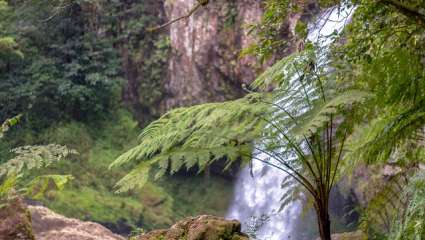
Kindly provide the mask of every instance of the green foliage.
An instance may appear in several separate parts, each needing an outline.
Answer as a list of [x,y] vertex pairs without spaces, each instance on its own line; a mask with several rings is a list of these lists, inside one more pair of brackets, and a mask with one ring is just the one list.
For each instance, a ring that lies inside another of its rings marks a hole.
[[[90,124],[76,121],[56,123],[41,131],[21,127],[9,132],[3,142],[7,145],[41,145],[52,142],[67,146],[78,151],[79,155],[74,155],[67,161],[58,162],[21,178],[23,186],[37,176],[57,174],[71,175],[75,178],[61,191],[53,191],[57,188],[52,185],[43,195],[39,201],[54,211],[64,216],[102,223],[115,231],[125,234],[133,228],[140,227],[147,230],[169,227],[173,223],[185,217],[203,214],[224,215],[232,194],[232,185],[220,178],[212,177],[209,181],[200,176],[190,178],[177,176],[172,178],[165,178],[156,183],[148,182],[140,190],[118,195],[113,193],[115,183],[127,173],[127,168],[109,170],[108,167],[115,158],[135,144],[139,131],[138,124],[129,112],[122,110],[118,110],[113,117],[102,121],[98,120]],[[7,153],[8,149],[1,152],[2,157]]]
[[369,234],[370,239],[387,239],[391,240],[414,239],[421,239],[425,236],[424,227],[424,211],[423,213],[424,196],[423,192],[424,186],[424,179],[423,172],[413,169],[408,169],[408,171],[402,171],[388,179],[382,188],[375,191],[372,198],[363,212],[360,227],[363,231]]
[[[404,110],[399,106],[395,110],[389,109],[380,116],[372,120],[370,124],[358,127],[349,142],[350,153],[347,155],[347,159],[356,160],[360,160],[370,164],[375,163],[386,163],[390,157],[405,146],[409,146],[411,153],[422,146],[415,144],[418,138],[416,137],[418,132],[422,129],[425,115],[423,108],[423,103],[420,102],[414,109]],[[401,164],[404,158],[401,158],[396,160]],[[411,157],[410,160],[415,161],[421,160],[420,158],[412,159]]]
[[390,235],[388,239],[400,240],[415,239],[421,239],[425,238],[425,177],[423,173],[420,173],[411,180],[405,191],[403,196],[410,199],[407,209],[404,216],[394,224]]
[[393,7],[369,2],[365,2],[356,12],[352,23],[346,32],[347,44],[339,47],[335,51],[338,82],[343,85],[367,90],[372,92],[376,97],[366,102],[365,106],[356,113],[348,116],[358,123],[348,143],[350,151],[346,158],[349,165],[354,166],[360,161],[368,163],[384,163],[393,158],[404,148],[408,145],[410,154],[397,157],[397,162],[403,165],[403,162],[416,162],[421,159],[416,156],[422,147],[417,144],[418,134],[422,130],[424,118],[425,82],[425,73],[422,59],[424,55],[423,47],[425,43],[423,37],[425,33],[421,24]]
[[22,58],[24,57],[22,52],[18,49],[18,45],[15,40],[11,37],[4,37],[0,38],[0,56],[2,60],[0,63],[0,64],[4,64],[3,60],[8,58],[19,57],[17,58]]
[[[403,196],[404,188],[407,183],[410,176],[408,171],[402,171],[385,180],[379,180],[374,184],[372,180],[368,186],[367,186],[370,192],[371,198],[368,199],[367,206],[363,209],[359,228],[373,239],[378,238],[386,232],[389,232],[391,227],[397,220],[402,218],[403,212],[410,199]],[[378,186],[382,186],[379,189]]]
[[304,136],[310,136],[315,134],[318,130],[320,128],[330,121],[330,116],[338,113],[340,107],[350,106],[356,103],[360,103],[372,97],[372,94],[363,91],[355,90],[348,90],[336,96],[330,100],[326,102],[314,107],[313,109],[303,116],[304,120],[295,126],[292,133],[300,138]]
[[147,27],[156,25],[163,21],[163,2],[151,0],[141,2],[136,1],[130,2],[98,0],[97,3],[102,5],[103,10],[99,13],[99,17],[103,20],[103,26],[110,33],[106,37],[112,40],[122,59],[122,75],[127,81],[124,85],[123,98],[130,106],[139,122],[145,124],[159,116],[160,109],[152,106],[157,106],[164,96],[164,82],[170,47],[170,41],[167,34],[163,34],[153,33],[146,31]]
[[4,137],[4,135],[9,129],[17,124],[20,120],[22,116],[23,115],[18,115],[12,118],[6,119],[0,127],[0,139]]
[[[0,165],[0,180],[2,181],[0,185],[0,194],[1,200],[8,197],[16,190],[29,197],[40,198],[45,193],[51,190],[62,190],[64,186],[72,177],[68,175],[44,175],[36,177],[28,183],[25,183],[23,176],[31,170],[48,167],[48,166],[57,161],[63,160],[72,154],[76,154],[76,150],[71,150],[66,147],[54,144],[39,146],[27,146],[16,148],[11,150],[15,156],[15,157]],[[22,189],[16,189],[16,187],[23,187]]]
[[111,167],[122,165],[132,161],[140,163],[133,170],[117,184],[119,191],[126,191],[135,186],[142,186],[146,181],[153,165],[161,169],[156,173],[156,178],[160,177],[169,170],[174,173],[185,165],[188,170],[196,165],[201,170],[213,161],[226,157],[231,162],[238,159],[241,153],[250,154],[250,142],[261,134],[262,124],[261,117],[267,110],[267,105],[260,100],[265,97],[253,94],[239,100],[221,103],[213,103],[185,108],[176,109],[168,113],[145,128],[139,138],[139,144],[121,156],[112,163]]
[[244,50],[244,54],[251,54],[256,56],[262,61],[266,60],[274,53],[279,49],[281,49],[285,47],[287,43],[285,40],[282,40],[282,28],[286,18],[290,12],[299,11],[299,5],[295,1],[289,0],[269,0],[265,2],[265,10],[262,19],[261,24],[255,24],[248,26],[249,33],[255,35],[258,39],[257,43],[250,46]]
[[[6,199],[10,196],[12,195],[12,191],[13,191],[17,184],[18,178],[15,174],[4,179],[0,184],[0,200],[2,200]],[[0,205],[1,207],[1,203]]]
[[78,154],[75,150],[68,149],[67,147],[55,144],[48,144],[50,145],[30,146],[25,146],[16,148],[11,150],[16,156],[0,166],[0,176],[11,175],[15,175],[33,169],[37,169],[47,167],[56,161],[60,161],[64,159],[73,154]]
[[[38,146],[27,146],[15,148],[10,150],[15,157],[9,160],[4,163],[0,164],[0,202],[12,196],[19,185],[25,186],[25,188],[16,190],[23,193],[25,195],[31,197],[38,198],[48,191],[53,189],[58,190],[62,190],[65,184],[72,179],[72,176],[56,175],[48,175],[38,176],[28,183],[26,185],[22,183],[24,174],[27,174],[31,170],[50,166],[53,162],[62,160],[72,154],[77,154],[77,152],[64,146],[53,144]],[[21,115],[6,120],[1,126],[0,139],[3,137],[3,133],[9,130],[9,128],[15,125],[20,121]]]
[[[14,2],[10,5],[6,16],[0,20],[0,33],[12,36],[15,41],[19,43],[19,50],[26,58],[9,58],[2,61],[1,67],[0,100],[0,119],[19,113],[29,113],[28,119],[34,120],[35,125],[45,124],[50,120],[56,120],[62,118],[72,118],[80,120],[87,120],[92,116],[109,111],[116,96],[119,81],[120,65],[117,54],[110,40],[88,30],[84,24],[90,20],[82,9],[84,4],[75,2],[70,4],[59,1],[34,1],[30,4]],[[62,4],[66,6],[58,10],[53,6]],[[51,15],[56,16],[46,21],[42,20]],[[57,14],[56,11],[67,11],[67,14]],[[9,46],[14,47],[11,40]]]
[[25,191],[25,195],[33,199],[40,199],[45,196],[43,195],[46,193],[51,190],[62,191],[67,183],[73,179],[74,178],[70,175],[41,175],[43,176],[38,176],[30,182],[27,185]]

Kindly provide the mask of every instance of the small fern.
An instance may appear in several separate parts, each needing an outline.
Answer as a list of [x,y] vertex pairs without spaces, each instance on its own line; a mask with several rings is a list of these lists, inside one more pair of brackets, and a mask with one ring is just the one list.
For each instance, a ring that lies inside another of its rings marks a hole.
[[53,162],[60,161],[73,154],[77,154],[77,152],[64,146],[59,145],[55,144],[48,144],[50,145],[29,146],[25,146],[16,148],[11,150],[16,156],[5,163],[0,165],[0,177],[7,175],[17,175],[21,173],[35,168],[39,168],[46,167],[53,163]]
[[[77,152],[64,146],[53,144],[42,146],[27,146],[16,148],[11,150],[16,156],[12,159],[0,165],[0,201],[3,201],[17,193],[36,199],[44,196],[44,193],[51,190],[62,190],[65,184],[69,181],[73,179],[71,175],[48,175],[38,176],[28,183],[23,180],[23,175],[32,169],[36,169],[46,167],[57,161],[62,160],[73,154],[77,154]],[[15,189],[20,186],[24,186],[21,188]]]

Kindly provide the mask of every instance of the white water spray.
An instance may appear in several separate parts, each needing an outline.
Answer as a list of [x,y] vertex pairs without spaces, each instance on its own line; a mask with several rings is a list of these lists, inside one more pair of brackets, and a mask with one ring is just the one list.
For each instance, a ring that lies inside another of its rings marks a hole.
[[[297,240],[294,232],[295,224],[297,224],[301,214],[301,203],[297,201],[293,202],[288,205],[280,212],[278,212],[281,206],[281,197],[285,195],[288,190],[280,186],[287,174],[282,171],[264,164],[258,161],[253,160],[252,169],[246,168],[241,171],[236,183],[234,198],[227,215],[227,219],[236,219],[242,222],[243,227],[243,231],[247,231],[250,224],[251,219],[261,219],[263,215],[269,218],[259,226],[255,236],[262,240],[284,240],[288,239]],[[309,32],[307,40],[314,43],[317,49],[318,65],[325,66],[329,62],[327,57],[329,50],[329,46],[335,41],[335,37],[341,32],[355,9],[355,7],[345,4],[340,7],[335,7],[322,11],[318,20],[309,26]],[[265,155],[258,158],[267,159]],[[300,76],[293,76],[294,79]]]

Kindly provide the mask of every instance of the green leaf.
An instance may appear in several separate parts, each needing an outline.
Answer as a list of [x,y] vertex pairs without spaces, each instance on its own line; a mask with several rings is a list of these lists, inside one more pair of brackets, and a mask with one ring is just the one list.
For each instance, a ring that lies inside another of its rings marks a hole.
[[59,191],[63,190],[66,184],[70,181],[74,179],[73,176],[69,175],[42,175],[44,176],[39,176],[34,179],[26,186],[25,191],[25,195],[34,199],[39,199],[43,198],[44,194],[48,192],[53,190],[55,191]]

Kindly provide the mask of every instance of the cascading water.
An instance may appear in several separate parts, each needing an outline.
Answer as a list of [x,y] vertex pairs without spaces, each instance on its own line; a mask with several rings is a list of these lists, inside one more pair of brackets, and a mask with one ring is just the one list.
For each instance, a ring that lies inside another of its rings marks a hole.
[[[253,160],[252,165],[242,170],[236,182],[235,193],[233,201],[228,211],[227,218],[241,220],[243,227],[243,231],[252,231],[250,229],[254,221],[254,227],[258,227],[256,230],[256,238],[263,240],[274,240],[295,239],[300,235],[294,232],[295,226],[299,223],[300,219],[302,204],[298,201],[292,202],[279,212],[281,205],[281,199],[286,193],[288,189],[280,187],[287,174],[282,171],[258,161]],[[317,21],[309,26],[309,32],[307,40],[315,44],[317,51],[317,65],[327,66],[327,55],[331,43],[334,42],[336,36],[341,32],[354,11],[355,7],[349,4],[344,4],[339,7],[334,7],[321,12],[320,16]],[[258,157],[266,160],[266,155]],[[291,78],[300,78],[299,74]],[[255,226],[256,221],[261,224]],[[279,100],[277,104],[282,104]],[[291,107],[285,105],[285,108]]]

